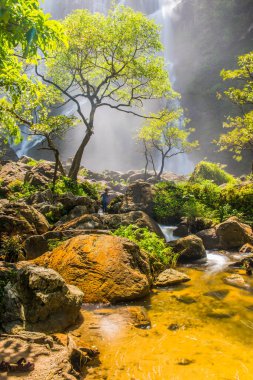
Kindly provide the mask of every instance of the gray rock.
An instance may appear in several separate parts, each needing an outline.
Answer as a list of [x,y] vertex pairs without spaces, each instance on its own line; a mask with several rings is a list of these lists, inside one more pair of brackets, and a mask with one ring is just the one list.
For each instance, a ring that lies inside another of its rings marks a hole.
[[76,287],[71,285],[67,285],[61,276],[53,270],[35,266],[27,265],[18,270],[16,281],[7,284],[4,288],[0,321],[3,327],[6,332],[15,332],[19,330],[23,330],[38,331],[50,333],[62,331],[75,322],[78,317],[83,298],[83,293]]
[[159,274],[154,284],[156,286],[162,287],[165,286],[170,286],[190,281],[190,278],[185,274],[176,270],[172,269],[166,269],[166,270]]
[[153,186],[149,183],[142,181],[137,181],[132,184],[127,188],[122,204],[120,211],[124,213],[132,211],[142,211],[146,213],[152,217],[153,215],[154,199],[154,195]]
[[238,274],[232,274],[224,278],[224,282],[229,285],[244,289],[246,289],[246,290],[250,288],[249,284],[247,284],[242,276]]
[[173,242],[170,242],[171,247],[172,246],[174,253],[179,254],[178,262],[189,262],[198,260],[206,257],[206,253],[205,248],[201,239],[195,235],[189,235],[189,236],[181,238]]

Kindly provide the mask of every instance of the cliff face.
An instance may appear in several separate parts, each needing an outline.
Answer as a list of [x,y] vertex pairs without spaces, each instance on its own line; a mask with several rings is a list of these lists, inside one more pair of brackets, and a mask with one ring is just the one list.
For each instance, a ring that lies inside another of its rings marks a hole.
[[249,170],[247,163],[237,163],[232,159],[230,153],[214,154],[217,148],[210,142],[222,132],[222,124],[226,115],[239,111],[228,102],[216,100],[216,93],[222,91],[229,83],[222,83],[220,72],[222,68],[233,69],[236,65],[236,57],[253,49],[253,0],[183,0],[180,11],[179,17],[174,24],[175,59],[176,83],[176,89],[181,92],[183,105],[188,109],[188,115],[191,119],[191,125],[196,128],[196,135],[200,142],[201,148],[195,158],[206,158],[228,164],[228,168],[236,173]]

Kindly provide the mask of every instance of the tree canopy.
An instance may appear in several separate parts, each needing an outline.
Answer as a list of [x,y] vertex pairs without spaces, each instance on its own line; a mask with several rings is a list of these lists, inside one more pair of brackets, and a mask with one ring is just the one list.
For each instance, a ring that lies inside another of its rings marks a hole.
[[[48,136],[60,136],[69,127],[73,125],[74,120],[63,115],[55,116],[50,115],[52,105],[62,101],[61,94],[52,87],[46,86],[32,74],[32,67],[41,57],[41,53],[45,57],[54,50],[59,42],[66,44],[66,40],[60,23],[49,19],[50,15],[45,15],[40,6],[39,1],[35,0],[5,0],[1,2],[0,11],[0,98],[0,137],[7,139],[11,137],[17,144],[21,139],[21,126],[27,126],[27,135],[43,135],[48,143]],[[53,143],[51,139],[51,148]]]
[[[57,47],[55,57],[47,60],[47,74],[40,76],[48,83],[52,84],[66,96],[66,103],[74,102],[85,129],[83,140],[74,158],[70,172],[70,176],[75,180],[80,164],[84,149],[94,132],[94,119],[96,111],[102,107],[106,107],[141,117],[148,117],[143,110],[145,101],[164,97],[171,98],[178,96],[172,89],[165,66],[164,60],[159,54],[163,47],[160,41],[159,27],[141,13],[135,12],[130,8],[119,6],[109,11],[107,16],[98,13],[92,14],[86,10],[76,10],[63,21],[63,26],[68,42],[68,48],[62,44]],[[82,104],[85,99],[89,103],[85,110]]]
[[[228,150],[232,152],[235,159],[239,161],[242,159],[243,150],[249,150],[253,155],[253,51],[238,58],[238,68],[234,70],[224,70],[220,73],[223,80],[232,80],[238,83],[237,87],[231,87],[223,93],[231,102],[239,106],[241,113],[240,115],[235,117],[229,116],[223,126],[230,130],[226,133],[222,134],[217,142],[221,151]],[[253,163],[252,165],[252,173],[253,171]]]
[[[146,170],[149,164],[151,164],[157,177],[160,178],[163,172],[166,160],[183,153],[188,153],[197,148],[199,143],[196,141],[189,142],[188,139],[189,135],[195,130],[192,128],[187,129],[186,127],[188,120],[183,118],[183,112],[182,108],[177,108],[170,110],[166,109],[161,111],[158,118],[150,119],[146,122],[140,130],[137,138],[142,141],[144,145],[144,153],[146,160]],[[155,161],[158,154],[160,166],[157,171]]]

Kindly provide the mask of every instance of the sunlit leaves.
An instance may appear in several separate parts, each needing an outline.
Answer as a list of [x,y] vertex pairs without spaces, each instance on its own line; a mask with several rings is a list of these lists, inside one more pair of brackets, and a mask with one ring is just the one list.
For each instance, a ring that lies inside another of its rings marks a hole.
[[141,140],[146,142],[150,149],[154,149],[155,148],[161,151],[165,154],[171,154],[171,152],[174,148],[173,154],[179,151],[185,152],[189,152],[198,147],[198,141],[190,142],[189,143],[188,138],[193,131],[194,133],[194,129],[190,128],[186,129],[187,119],[183,119],[183,111],[180,107],[175,109],[170,111],[170,110],[165,109],[160,112],[156,114],[151,115],[152,119],[147,120],[139,132],[138,137]]
[[131,9],[119,6],[111,10],[107,16],[99,13],[92,14],[86,10],[76,10],[63,21],[63,26],[68,39],[68,48],[59,45],[54,59],[50,59],[47,64],[50,75],[56,83],[63,87],[72,86],[76,92],[80,91],[82,95],[90,99],[92,96],[97,106],[102,106],[108,103],[122,103],[126,106],[142,107],[144,99],[160,98],[166,96],[171,97],[176,96],[171,87],[163,58],[157,55],[162,49],[159,32],[159,27],[141,13],[135,12]]
[[242,154],[243,150],[250,150],[253,152],[253,77],[253,51],[238,58],[238,68],[235,70],[222,70],[221,75],[224,80],[231,80],[236,81],[237,85],[236,87],[231,87],[223,93],[231,102],[240,106],[241,115],[236,117],[228,117],[226,122],[223,124],[224,128],[231,129],[226,133],[222,134],[217,142],[221,151],[226,150],[232,152],[235,159],[239,161],[242,159]]

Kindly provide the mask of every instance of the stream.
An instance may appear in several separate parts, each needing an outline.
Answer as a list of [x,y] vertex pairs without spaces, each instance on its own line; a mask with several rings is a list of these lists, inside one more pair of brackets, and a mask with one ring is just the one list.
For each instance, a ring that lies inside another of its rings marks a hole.
[[[130,325],[122,310],[126,310],[126,304],[108,307],[102,306],[84,306],[82,312],[85,321],[77,329],[72,332],[80,344],[88,344],[96,346],[100,352],[100,365],[88,369],[85,379],[132,380],[184,380],[188,379],[205,380],[253,380],[253,347],[252,343],[253,333],[253,278],[245,276],[244,271],[233,269],[233,273],[241,274],[250,287],[246,290],[229,285],[224,283],[224,278],[232,272],[228,267],[228,263],[236,259],[238,255],[225,252],[208,251],[207,260],[179,268],[191,278],[190,282],[172,287],[154,290],[148,298],[129,303],[128,306],[141,306],[145,308],[151,321],[151,327],[144,329],[137,328]],[[166,238],[173,235],[173,227],[161,226]]]

